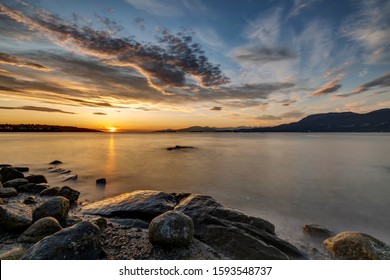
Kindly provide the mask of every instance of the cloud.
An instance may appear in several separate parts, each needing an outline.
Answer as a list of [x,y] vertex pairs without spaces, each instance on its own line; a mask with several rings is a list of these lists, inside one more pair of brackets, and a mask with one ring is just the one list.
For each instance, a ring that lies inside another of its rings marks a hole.
[[210,110],[215,111],[221,111],[223,107],[219,106],[215,106],[211,108],[210,109]]
[[0,91],[13,92],[20,92],[20,91],[16,89],[11,87],[1,86],[0,87]]
[[294,0],[294,4],[292,9],[288,16],[288,18],[291,18],[299,15],[305,9],[309,7],[315,3],[320,1],[318,0]]
[[143,31],[147,30],[146,29],[144,19],[141,17],[136,17],[134,21],[135,24]]
[[57,113],[72,114],[76,114],[73,112],[69,112],[58,109],[51,108],[45,107],[28,106],[14,107],[5,107],[3,105],[0,109],[7,110],[21,110],[36,111],[53,113]]
[[134,7],[138,9],[146,12],[153,15],[158,16],[164,17],[181,16],[186,12],[192,12],[201,13],[207,11],[207,7],[203,3],[201,0],[181,0],[177,1],[165,0],[125,0]]
[[390,72],[389,72],[384,75],[361,85],[353,91],[349,93],[337,95],[337,96],[342,97],[347,97],[362,93],[369,90],[376,88],[390,87]]
[[290,111],[292,112],[288,112],[278,115],[265,115],[259,116],[255,118],[257,120],[270,121],[286,119],[295,118],[299,118],[305,115],[303,112],[297,111]]
[[24,67],[36,70],[45,71],[49,71],[49,70],[46,66],[33,62],[28,61],[28,60],[4,53],[0,52],[0,64],[5,64],[20,67]]
[[367,75],[368,74],[368,70],[369,69],[365,68],[359,72],[358,75],[359,77],[363,77]]
[[286,107],[291,105],[292,104],[297,102],[299,100],[295,99],[285,99],[277,102],[280,103],[284,106]]
[[100,112],[95,112],[92,114],[99,115],[108,115],[106,113]]
[[343,86],[339,83],[341,79],[338,77],[334,79],[333,80],[326,83],[318,89],[315,91],[309,94],[311,96],[320,96],[335,92],[339,90],[339,89]]
[[249,46],[245,47],[240,47],[233,49],[232,53],[234,58],[238,61],[241,62],[257,63],[260,62],[265,63],[269,62],[285,60],[294,59],[297,57],[292,51],[287,48],[283,47],[276,47],[272,48],[253,46]]

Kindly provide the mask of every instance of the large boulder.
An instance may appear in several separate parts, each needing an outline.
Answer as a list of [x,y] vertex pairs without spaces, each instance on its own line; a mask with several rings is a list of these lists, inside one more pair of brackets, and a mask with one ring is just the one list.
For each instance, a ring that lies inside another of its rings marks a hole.
[[75,202],[79,198],[80,192],[73,189],[67,186],[63,186],[59,191],[57,195],[60,196],[62,196],[68,199],[71,203]]
[[275,229],[274,225],[267,221],[262,219],[248,216],[237,210],[225,207],[209,196],[194,194],[176,194],[176,197],[179,202],[175,209],[182,212],[191,217],[194,222],[195,230],[195,237],[209,245],[215,250],[229,258],[234,259],[304,259],[307,257],[291,244],[279,238],[275,234]]
[[32,221],[32,215],[30,207],[27,206],[22,203],[17,202],[13,203],[9,203],[5,205],[0,205],[0,223],[1,227],[8,231],[15,232],[19,232],[23,231],[31,225]]
[[97,226],[87,221],[83,221],[71,227],[63,229],[41,240],[30,248],[22,259],[47,260],[94,260],[103,258],[105,254],[100,241],[100,231]]
[[45,190],[49,188],[48,184],[44,183],[28,183],[18,187],[18,191],[20,192],[33,193],[35,194],[40,193]]
[[3,184],[3,186],[4,188],[11,187],[16,189],[21,186],[25,184],[29,183],[28,180],[27,180],[23,178],[15,178],[17,179],[13,179],[8,181]]
[[350,260],[390,260],[390,246],[387,244],[367,234],[356,232],[341,232],[335,236],[327,239],[323,242],[328,251],[333,254],[335,258],[339,259]]
[[40,175],[29,175],[31,176],[27,176],[26,179],[31,183],[39,184],[42,183],[48,183],[46,178],[44,177],[46,176]]
[[19,236],[18,241],[24,243],[35,243],[47,236],[48,236],[62,229],[61,225],[59,223],[55,218],[51,217],[45,217],[41,219],[40,219],[33,224],[27,229]]
[[20,172],[11,167],[3,167],[0,169],[0,173],[2,180],[3,183],[8,181],[11,180],[19,178],[24,178],[24,177],[23,173]]
[[0,188],[0,198],[4,198],[9,197],[17,196],[18,193],[16,189],[11,187],[7,187],[9,188]]
[[69,200],[61,196],[56,196],[50,198],[39,206],[33,211],[33,220],[36,221],[42,218],[47,217],[52,217],[56,219],[60,222],[63,222],[68,214],[70,205]]
[[176,203],[175,197],[172,195],[157,191],[147,190],[141,190],[123,194],[116,197],[107,199],[86,205],[81,210],[83,214],[101,215],[107,217],[134,218],[132,219],[150,220],[159,215],[165,212],[173,209]]
[[155,245],[170,246],[180,247],[183,246],[188,246],[191,241],[192,241],[194,233],[194,225],[192,219],[188,216],[181,212],[177,211],[169,211],[160,215],[153,219],[149,225],[149,239],[151,243]]

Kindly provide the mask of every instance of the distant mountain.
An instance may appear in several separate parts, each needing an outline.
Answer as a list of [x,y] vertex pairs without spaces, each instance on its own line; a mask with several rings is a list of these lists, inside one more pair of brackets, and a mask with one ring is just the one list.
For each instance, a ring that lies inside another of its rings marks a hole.
[[390,132],[390,109],[388,108],[364,114],[360,114],[351,112],[333,113],[329,113],[310,115],[297,122],[270,127],[253,127],[247,128],[243,127],[233,128],[219,128],[195,126],[183,129],[175,130],[164,130],[158,132]]
[[102,131],[84,128],[75,127],[71,126],[64,126],[50,125],[28,124],[0,124],[0,132],[102,132]]

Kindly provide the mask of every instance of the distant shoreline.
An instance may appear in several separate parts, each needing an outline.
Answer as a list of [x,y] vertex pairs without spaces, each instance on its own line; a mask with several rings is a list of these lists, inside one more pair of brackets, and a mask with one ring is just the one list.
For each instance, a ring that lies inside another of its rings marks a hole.
[[0,132],[103,132],[103,131],[85,128],[82,128],[70,126],[49,125],[33,124],[0,124]]

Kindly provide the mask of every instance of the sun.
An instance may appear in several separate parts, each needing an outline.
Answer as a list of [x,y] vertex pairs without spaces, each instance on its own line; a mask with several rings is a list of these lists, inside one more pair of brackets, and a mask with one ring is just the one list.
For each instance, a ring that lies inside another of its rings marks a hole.
[[107,130],[109,132],[116,132],[117,130],[117,128],[115,127],[108,127]]

